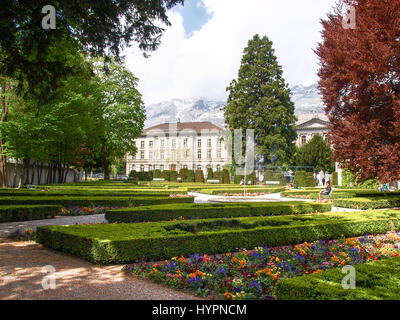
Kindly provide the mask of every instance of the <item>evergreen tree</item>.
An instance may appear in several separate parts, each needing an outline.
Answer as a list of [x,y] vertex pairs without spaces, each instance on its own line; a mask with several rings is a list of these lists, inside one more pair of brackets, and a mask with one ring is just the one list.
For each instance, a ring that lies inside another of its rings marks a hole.
[[278,64],[271,41],[266,37],[261,38],[256,34],[248,43],[247,49],[245,48],[237,80],[233,80],[226,90],[230,92],[227,105],[224,109],[225,115],[225,121],[232,132],[236,129],[255,129],[256,153],[264,158],[264,163],[268,164],[272,162],[281,163],[286,161],[290,158],[290,154],[294,152],[294,142],[296,138],[294,104],[291,100],[290,91],[282,75],[282,68]]
[[332,160],[333,154],[331,147],[320,135],[315,135],[308,143],[298,149],[296,153],[296,161],[295,165],[300,166],[311,166],[315,167],[316,172],[325,171],[329,172],[333,172],[335,167]]

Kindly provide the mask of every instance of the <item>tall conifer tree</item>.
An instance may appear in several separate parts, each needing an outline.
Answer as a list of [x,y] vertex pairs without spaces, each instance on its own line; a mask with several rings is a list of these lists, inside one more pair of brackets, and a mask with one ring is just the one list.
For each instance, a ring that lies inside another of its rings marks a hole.
[[224,109],[225,115],[225,121],[232,132],[236,129],[254,129],[255,133],[256,153],[264,158],[264,164],[274,164],[286,162],[294,151],[294,142],[296,138],[294,104],[291,100],[290,91],[282,75],[282,68],[278,64],[271,41],[266,37],[254,36],[248,43],[242,58],[237,80],[233,80],[226,90],[230,92],[227,105]]

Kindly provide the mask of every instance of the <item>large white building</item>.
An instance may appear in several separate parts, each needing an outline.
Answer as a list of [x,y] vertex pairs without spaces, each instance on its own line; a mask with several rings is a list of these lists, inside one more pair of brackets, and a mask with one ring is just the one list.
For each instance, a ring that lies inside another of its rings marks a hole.
[[128,174],[133,170],[145,172],[158,169],[162,170],[171,170],[178,171],[183,168],[194,170],[203,170],[204,174],[210,167],[215,171],[221,171],[227,162],[227,152],[223,135],[223,129],[209,122],[177,122],[173,123],[165,123],[145,129],[140,137],[136,139],[137,152],[135,156],[127,155],[126,164],[126,173]]

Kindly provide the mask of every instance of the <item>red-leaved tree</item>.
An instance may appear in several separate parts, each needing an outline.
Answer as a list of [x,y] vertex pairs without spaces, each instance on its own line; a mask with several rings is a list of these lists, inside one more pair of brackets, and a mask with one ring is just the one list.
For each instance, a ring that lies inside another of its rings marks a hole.
[[[335,159],[356,175],[360,181],[377,178],[382,182],[388,182],[400,179],[400,0],[341,0],[327,19],[322,21],[323,27],[323,41],[318,47],[316,52],[320,59],[319,82],[320,93],[326,106],[325,110],[332,125],[329,137],[334,149]],[[344,29],[342,22],[347,6],[355,7],[356,25],[355,29]]]

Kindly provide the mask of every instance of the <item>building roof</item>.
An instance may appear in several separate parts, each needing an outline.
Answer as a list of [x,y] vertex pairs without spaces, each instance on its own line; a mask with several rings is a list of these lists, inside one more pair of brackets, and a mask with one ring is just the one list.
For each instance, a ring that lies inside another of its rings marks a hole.
[[215,125],[210,122],[178,122],[176,123],[165,123],[150,127],[143,130],[142,134],[145,135],[150,132],[154,133],[158,131],[165,133],[171,132],[192,131],[196,132],[197,134],[201,134],[203,130],[209,130],[209,131],[213,130],[222,131],[223,129]]
[[[300,123],[297,124],[296,128],[297,130],[302,129],[317,129],[324,128],[328,129],[330,125],[330,122],[322,120],[318,118],[313,118],[313,119]],[[316,125],[318,126],[315,126]]]

